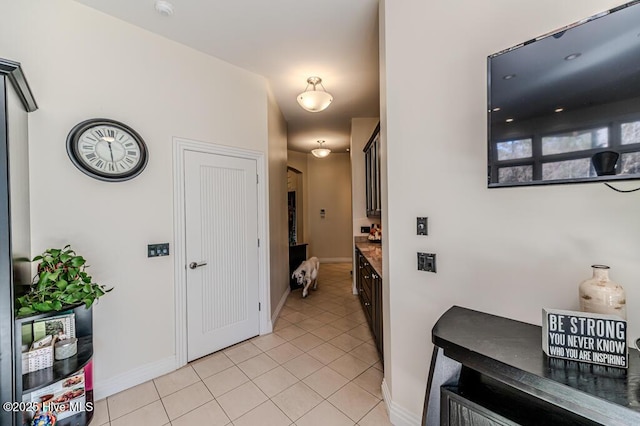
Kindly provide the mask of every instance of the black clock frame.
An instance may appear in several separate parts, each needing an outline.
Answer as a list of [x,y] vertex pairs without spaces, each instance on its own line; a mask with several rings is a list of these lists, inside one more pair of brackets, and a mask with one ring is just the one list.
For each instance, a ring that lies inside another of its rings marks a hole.
[[[132,179],[140,174],[145,168],[148,162],[148,149],[142,137],[134,130],[125,124],[115,120],[102,118],[93,118],[79,123],[71,129],[67,137],[66,146],[68,155],[73,164],[81,171],[87,175],[96,179],[108,182],[120,182]],[[112,174],[104,173],[91,169],[87,163],[81,159],[78,150],[78,138],[89,128],[106,125],[117,127],[131,135],[134,139],[140,150],[141,161],[133,169],[121,174]]]

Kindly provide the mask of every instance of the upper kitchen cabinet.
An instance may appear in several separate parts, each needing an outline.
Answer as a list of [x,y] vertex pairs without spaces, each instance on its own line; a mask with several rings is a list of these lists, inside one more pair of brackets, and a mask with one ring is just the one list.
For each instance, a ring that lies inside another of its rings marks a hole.
[[379,218],[381,215],[381,201],[380,168],[380,124],[378,123],[371,137],[363,150],[365,154],[365,169],[366,179],[365,183],[366,191],[366,211],[367,217],[374,217]]

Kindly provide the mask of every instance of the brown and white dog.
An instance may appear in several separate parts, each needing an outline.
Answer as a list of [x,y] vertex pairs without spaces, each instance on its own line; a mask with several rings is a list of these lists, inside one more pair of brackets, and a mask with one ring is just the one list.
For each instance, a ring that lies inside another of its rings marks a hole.
[[292,273],[292,278],[296,279],[298,285],[304,285],[302,293],[303,298],[307,297],[309,288],[313,283],[313,290],[317,290],[317,280],[320,263],[317,257],[312,257],[307,260],[303,261],[297,269]]

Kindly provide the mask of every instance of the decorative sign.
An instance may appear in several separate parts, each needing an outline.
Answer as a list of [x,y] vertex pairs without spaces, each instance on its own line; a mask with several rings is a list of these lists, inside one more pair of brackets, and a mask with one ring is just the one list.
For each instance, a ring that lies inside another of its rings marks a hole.
[[544,352],[551,357],[560,358],[609,366],[628,368],[627,331],[627,325],[626,321],[617,316],[571,311],[543,309],[542,344]]

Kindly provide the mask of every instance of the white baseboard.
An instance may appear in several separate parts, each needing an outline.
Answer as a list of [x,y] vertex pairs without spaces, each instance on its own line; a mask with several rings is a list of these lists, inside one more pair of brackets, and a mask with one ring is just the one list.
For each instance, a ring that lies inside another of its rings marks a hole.
[[402,407],[392,401],[390,392],[386,380],[383,379],[381,387],[382,389],[383,399],[385,402],[390,422],[395,426],[420,426],[422,419],[418,416]]
[[287,286],[287,288],[280,300],[271,318],[271,321],[272,325],[275,324],[280,312],[282,309],[285,303],[287,298],[291,291],[289,286]]
[[351,263],[353,258],[349,257],[338,257],[336,258],[319,258],[320,263],[347,263]]
[[175,355],[155,362],[145,364],[142,366],[110,378],[105,380],[95,381],[94,386],[94,401],[97,401],[127,389],[138,385],[158,377],[176,370],[177,367]]

